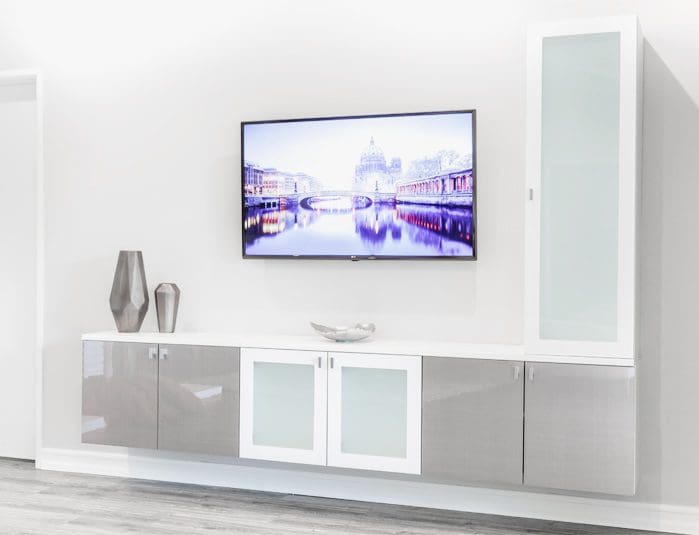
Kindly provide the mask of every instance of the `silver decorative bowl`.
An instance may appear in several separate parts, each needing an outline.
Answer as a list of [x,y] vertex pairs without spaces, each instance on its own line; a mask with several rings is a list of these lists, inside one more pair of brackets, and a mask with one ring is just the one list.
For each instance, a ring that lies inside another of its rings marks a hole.
[[352,342],[364,339],[372,335],[375,331],[375,325],[372,323],[360,323],[350,326],[327,326],[311,322],[311,326],[319,333],[326,338],[338,342]]

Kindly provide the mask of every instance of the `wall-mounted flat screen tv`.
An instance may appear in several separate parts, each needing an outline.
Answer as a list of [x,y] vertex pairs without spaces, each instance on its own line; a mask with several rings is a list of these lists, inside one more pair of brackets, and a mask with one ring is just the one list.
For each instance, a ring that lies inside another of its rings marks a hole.
[[476,179],[475,110],[245,122],[241,124],[242,156],[242,211],[243,257],[248,258],[409,259],[476,259]]

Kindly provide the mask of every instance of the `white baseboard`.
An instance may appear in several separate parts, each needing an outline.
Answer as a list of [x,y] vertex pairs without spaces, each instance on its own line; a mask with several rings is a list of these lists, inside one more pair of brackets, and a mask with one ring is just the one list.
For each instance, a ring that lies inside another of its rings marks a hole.
[[609,526],[695,535],[699,535],[699,507],[677,506],[526,492],[454,486],[283,469],[172,459],[119,453],[43,448],[37,458],[36,464],[39,469],[93,474],[225,487],[422,507]]

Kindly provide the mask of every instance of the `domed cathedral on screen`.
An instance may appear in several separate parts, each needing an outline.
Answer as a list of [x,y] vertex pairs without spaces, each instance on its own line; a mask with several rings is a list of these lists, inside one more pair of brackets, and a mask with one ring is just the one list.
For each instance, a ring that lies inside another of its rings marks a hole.
[[401,178],[402,172],[402,163],[400,158],[396,157],[392,158],[388,165],[383,151],[375,142],[374,138],[371,137],[369,144],[361,154],[359,164],[356,164],[353,190],[359,192],[370,192],[395,193],[395,183]]

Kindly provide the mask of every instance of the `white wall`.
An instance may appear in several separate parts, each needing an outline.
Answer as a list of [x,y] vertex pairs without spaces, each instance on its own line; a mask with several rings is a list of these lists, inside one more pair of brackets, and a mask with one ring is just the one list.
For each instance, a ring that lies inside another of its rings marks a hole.
[[[699,228],[693,221],[698,193],[699,101],[699,8],[695,2],[640,0],[372,2],[276,1],[234,2],[16,2],[4,2],[0,19],[0,68],[38,66],[45,72],[46,156],[46,323],[44,429],[46,447],[73,448],[80,444],[80,333],[113,327],[107,300],[118,249],[143,249],[150,287],[163,280],[176,281],[182,289],[181,330],[275,329],[292,332],[305,331],[308,319],[371,319],[384,335],[416,335],[474,341],[521,343],[522,337],[523,256],[525,36],[528,21],[637,12],[646,37],[645,165],[642,224],[640,408],[640,487],[636,500],[699,506],[699,425],[696,418],[699,360],[693,351],[698,339],[699,289],[696,280]],[[251,119],[471,108],[478,108],[479,258],[476,263],[244,261],[239,256],[239,121]],[[144,329],[156,327],[151,310]]]
[[34,458],[35,442],[35,379],[37,316],[36,298],[37,262],[37,107],[35,82],[24,77],[0,77],[0,392],[0,457]]

